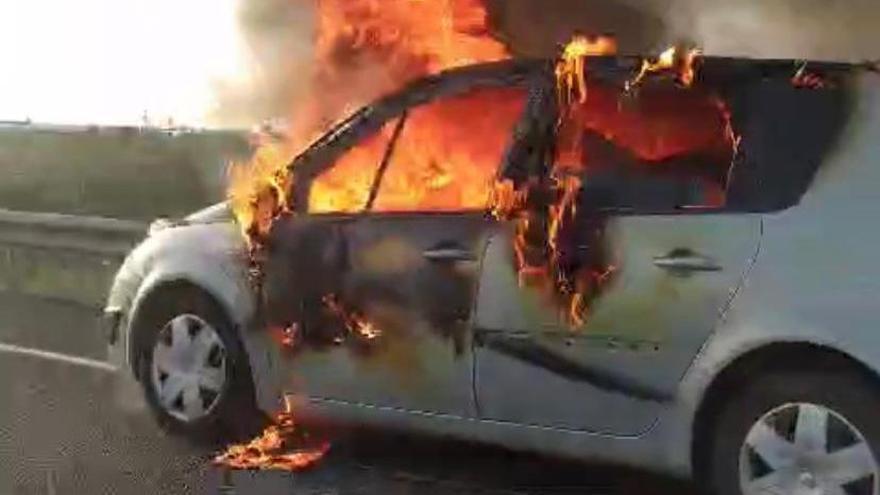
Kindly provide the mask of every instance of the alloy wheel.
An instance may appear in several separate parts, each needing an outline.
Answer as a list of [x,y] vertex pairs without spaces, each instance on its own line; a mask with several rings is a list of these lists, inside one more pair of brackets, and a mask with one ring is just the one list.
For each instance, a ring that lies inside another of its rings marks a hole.
[[840,414],[824,406],[808,403],[789,403],[774,409],[764,415],[751,427],[740,450],[739,461],[739,475],[741,492],[746,495],[781,494],[804,495],[880,495],[878,462],[863,434],[849,421]]

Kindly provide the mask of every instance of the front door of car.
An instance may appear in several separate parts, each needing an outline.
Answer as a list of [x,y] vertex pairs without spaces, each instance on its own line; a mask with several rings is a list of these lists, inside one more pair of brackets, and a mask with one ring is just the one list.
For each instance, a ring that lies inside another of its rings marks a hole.
[[[321,212],[345,252],[341,279],[328,303],[348,328],[349,337],[343,343],[297,352],[290,379],[313,398],[407,410],[437,412],[465,417],[474,415],[472,380],[473,360],[469,322],[481,260],[487,241],[498,226],[487,210],[492,188],[515,124],[522,117],[526,96],[525,87],[490,86],[455,91],[407,109],[388,154],[376,174],[376,181],[366,200],[364,212],[333,213],[339,192],[334,184],[318,179],[310,192],[311,222],[321,221]],[[343,183],[346,173],[335,174]]]
[[[476,388],[483,419],[620,435],[636,435],[650,428],[664,404],[670,401],[683,374],[724,313],[756,255],[761,231],[759,215],[733,212],[721,199],[728,194],[712,188],[716,185],[698,174],[680,173],[687,163],[645,164],[623,160],[601,172],[585,176],[577,205],[571,245],[554,247],[565,256],[584,259],[593,285],[580,297],[578,319],[571,316],[573,297],[561,302],[524,283],[514,263],[513,230],[501,231],[489,241],[476,306],[477,357]],[[600,139],[591,156],[600,156],[605,143]],[[725,166],[719,177],[726,182]],[[700,164],[699,172],[713,164]]]

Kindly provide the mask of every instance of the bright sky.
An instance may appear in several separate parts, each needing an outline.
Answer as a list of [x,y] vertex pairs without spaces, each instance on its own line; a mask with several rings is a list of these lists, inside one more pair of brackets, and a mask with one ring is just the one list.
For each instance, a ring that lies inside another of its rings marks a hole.
[[239,82],[247,73],[247,50],[239,35],[236,17],[236,0],[0,0],[0,120],[29,118],[37,122],[96,124],[138,124],[145,110],[154,122],[171,117],[181,124],[202,125],[205,116],[214,104],[212,85],[218,81]]

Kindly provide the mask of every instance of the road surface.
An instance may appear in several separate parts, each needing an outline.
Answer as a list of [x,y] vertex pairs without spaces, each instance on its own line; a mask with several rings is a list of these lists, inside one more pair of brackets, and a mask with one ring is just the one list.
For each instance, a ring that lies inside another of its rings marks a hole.
[[336,440],[330,453],[316,469],[302,473],[234,473],[229,477],[211,467],[208,461],[215,448],[195,445],[163,433],[154,425],[137,388],[102,365],[104,347],[95,325],[96,309],[75,304],[0,291],[0,457],[0,494],[204,494],[227,493],[368,494],[377,493],[411,494],[560,494],[683,495],[694,492],[688,485],[619,469],[562,462],[464,443],[376,432],[351,435]]

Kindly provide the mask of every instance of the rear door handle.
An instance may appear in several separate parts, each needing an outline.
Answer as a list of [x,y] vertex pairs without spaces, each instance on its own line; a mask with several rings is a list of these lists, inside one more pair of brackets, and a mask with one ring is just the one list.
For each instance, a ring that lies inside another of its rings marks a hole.
[[666,255],[654,257],[653,262],[657,267],[676,272],[709,271],[720,271],[722,268],[714,259],[688,250],[674,250]]
[[434,262],[444,262],[467,261],[476,261],[476,256],[469,250],[457,247],[439,247],[423,251],[423,256],[428,260]]

